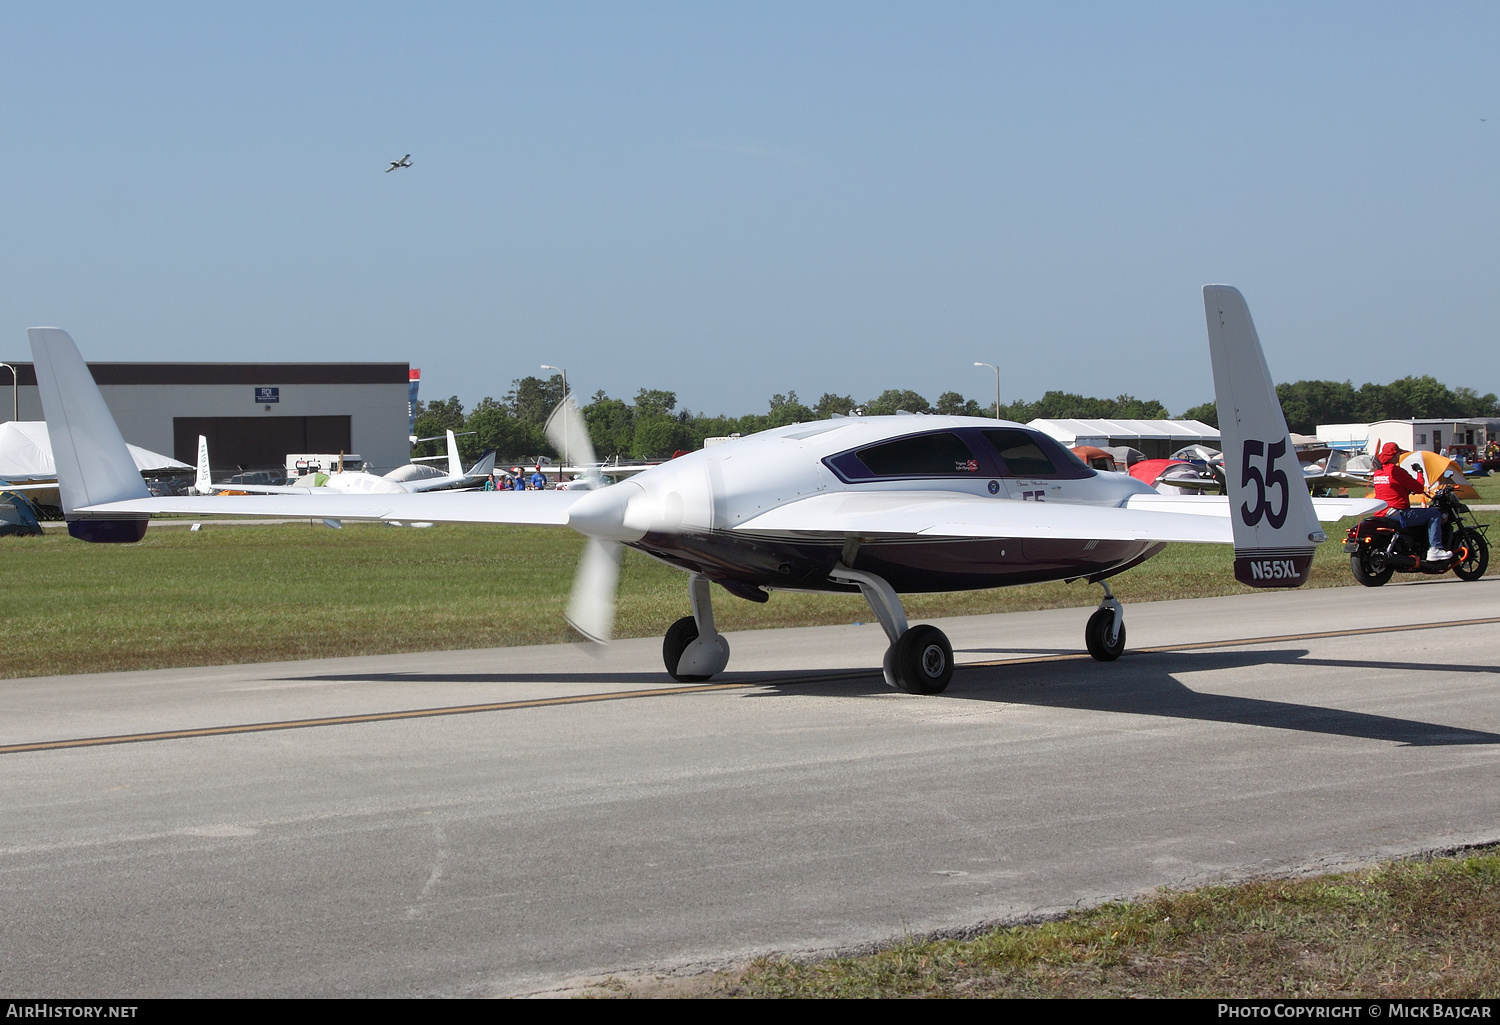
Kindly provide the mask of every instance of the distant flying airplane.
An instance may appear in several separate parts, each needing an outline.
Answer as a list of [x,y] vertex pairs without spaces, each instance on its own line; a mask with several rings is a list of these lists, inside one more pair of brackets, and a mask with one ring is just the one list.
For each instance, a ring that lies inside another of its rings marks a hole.
[[150,498],[83,358],[67,333],[54,327],[29,329],[43,409],[54,436],[63,509],[71,536],[94,542],[138,542],[152,514],[284,515],[335,520],[466,522],[567,526],[587,538],[566,616],[580,634],[603,642],[612,632],[623,545],[687,572],[690,614],[670,626],[662,643],[665,668],[677,680],[706,680],[727,668],[730,644],[714,625],[711,584],[743,599],[765,602],[771,590],[861,593],[891,642],[881,666],[889,685],[915,693],[941,693],[953,676],[953,652],[946,635],[930,624],[908,625],[899,594],[978,589],[1055,580],[1083,580],[1104,585],[1104,597],[1084,628],[1087,649],[1096,660],[1113,661],[1125,650],[1124,612],[1106,582],[1176,542],[1233,544],[1235,578],[1253,587],[1296,587],[1308,581],[1316,545],[1328,540],[1318,521],[1367,514],[1382,505],[1375,500],[1310,497],[1246,302],[1231,286],[1209,285],[1203,291],[1215,390],[1228,471],[1228,496],[1166,496],[1128,475],[1096,472],[1044,434],[1024,425],[975,417],[913,415],[844,417],[777,428],[684,455],[606,487],[550,492]]
[[389,173],[397,168],[408,167],[412,166],[410,159],[411,154],[407,154],[400,160],[391,162],[385,173]]

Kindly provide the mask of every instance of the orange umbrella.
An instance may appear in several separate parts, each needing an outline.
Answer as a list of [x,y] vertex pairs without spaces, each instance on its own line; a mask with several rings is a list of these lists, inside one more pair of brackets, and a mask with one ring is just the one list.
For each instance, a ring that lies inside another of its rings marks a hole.
[[[1480,497],[1475,488],[1468,482],[1455,461],[1430,451],[1401,452],[1397,462],[1409,473],[1418,478],[1429,489],[1438,484],[1452,484],[1458,497],[1465,500],[1472,500]],[[1415,505],[1427,505],[1426,497],[1414,494],[1410,500]],[[1372,490],[1368,497],[1375,496]]]

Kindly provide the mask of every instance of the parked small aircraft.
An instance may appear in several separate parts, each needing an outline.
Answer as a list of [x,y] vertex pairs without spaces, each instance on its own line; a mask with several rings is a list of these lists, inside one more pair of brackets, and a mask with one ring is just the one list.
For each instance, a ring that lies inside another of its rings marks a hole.
[[[671,625],[663,641],[664,666],[678,680],[705,680],[726,668],[730,645],[714,626],[710,589],[714,582],[737,597],[765,602],[771,589],[862,593],[891,642],[882,663],[887,683],[916,693],[937,693],[947,686],[953,670],[952,648],[940,629],[908,624],[898,594],[985,588],[1060,579],[1101,583],[1105,596],[1085,626],[1086,647],[1097,660],[1114,660],[1125,648],[1124,616],[1106,581],[1176,542],[1233,544],[1235,578],[1254,587],[1295,587],[1307,581],[1315,547],[1327,539],[1318,522],[1371,512],[1381,504],[1371,499],[1312,499],[1305,486],[1248,308],[1236,288],[1211,284],[1203,290],[1216,397],[1230,469],[1227,496],[1166,496],[1127,475],[1095,472],[1040,431],[985,418],[942,416],[845,417],[778,428],[684,455],[617,483],[587,491],[150,498],[85,363],[67,333],[51,327],[29,330],[43,405],[51,429],[71,442],[57,447],[60,494],[71,535],[97,543],[141,540],[152,513],[279,515],[327,519],[546,524],[572,527],[587,538],[566,617],[581,634],[601,642],[611,635],[622,546],[628,545],[688,572],[691,615]],[[569,437],[588,438],[569,421]]]
[[214,484],[211,479],[207,438],[199,435],[197,471],[192,491],[198,495],[216,495],[223,492],[261,494],[299,495],[330,491],[347,494],[416,493],[473,486],[488,477],[494,471],[495,451],[489,450],[467,471],[463,470],[454,432],[447,431],[448,448],[448,472],[444,474],[436,468],[410,463],[381,477],[371,473],[338,471],[332,474],[310,476],[302,483],[290,485]]
[[389,173],[399,168],[411,167],[410,153],[397,161],[391,161],[385,173]]

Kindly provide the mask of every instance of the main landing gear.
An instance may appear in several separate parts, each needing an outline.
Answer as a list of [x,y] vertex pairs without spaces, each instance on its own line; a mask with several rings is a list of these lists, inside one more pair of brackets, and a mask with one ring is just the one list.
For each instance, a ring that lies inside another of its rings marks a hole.
[[710,590],[710,579],[697,573],[690,575],[689,592],[693,615],[677,620],[666,632],[663,643],[663,659],[667,672],[676,680],[682,682],[701,682],[724,670],[729,657],[729,643],[714,627]]
[[[942,631],[926,623],[909,628],[899,597],[882,577],[851,569],[839,562],[829,576],[836,581],[857,586],[891,642],[881,664],[887,685],[916,694],[938,694],[946,689],[952,678],[954,662],[951,644]],[[725,669],[729,656],[729,643],[714,627],[709,578],[699,574],[690,575],[689,592],[693,614],[672,624],[663,639],[663,660],[668,673],[679,682],[703,682]],[[1089,654],[1098,661],[1116,661],[1125,650],[1126,636],[1122,606],[1105,582],[1104,597],[1084,628]]]
[[951,680],[954,666],[951,644],[941,630],[929,625],[908,626],[899,598],[889,584],[880,576],[850,569],[839,563],[830,574],[833,580],[857,585],[891,642],[883,658],[883,674],[888,686],[917,694],[935,694],[944,691]]

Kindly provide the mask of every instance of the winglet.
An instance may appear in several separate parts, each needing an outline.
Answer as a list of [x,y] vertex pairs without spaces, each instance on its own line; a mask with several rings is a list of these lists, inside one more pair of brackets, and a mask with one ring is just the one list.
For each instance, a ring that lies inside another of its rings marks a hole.
[[73,515],[75,510],[102,503],[149,497],[148,489],[87,366],[70,336],[60,328],[30,328],[28,332],[42,403],[57,472],[60,495],[70,535],[94,542],[134,542],[144,537],[148,517],[114,516],[96,519]]
[[1240,291],[1228,285],[1205,285],[1203,292],[1233,531],[1236,580],[1253,587],[1296,587],[1308,581],[1316,545],[1327,539],[1318,522],[1248,307]]

